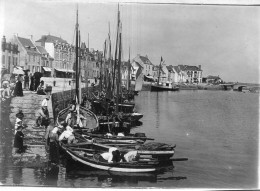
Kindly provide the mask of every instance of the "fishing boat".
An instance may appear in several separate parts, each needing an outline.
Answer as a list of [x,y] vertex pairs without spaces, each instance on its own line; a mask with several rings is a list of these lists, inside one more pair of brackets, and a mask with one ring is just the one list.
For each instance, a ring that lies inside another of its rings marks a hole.
[[173,86],[169,83],[164,83],[166,84],[152,84],[151,87],[151,91],[158,91],[156,92],[161,91],[179,91],[179,87],[177,86]]
[[[156,171],[156,167],[159,163],[156,161],[141,161],[123,162],[111,163],[100,161],[100,154],[102,154],[102,152],[98,153],[94,153],[99,149],[95,148],[96,144],[92,144],[90,145],[86,145],[84,146],[89,146],[91,147],[79,148],[75,148],[70,146],[66,146],[62,145],[62,147],[70,157],[71,157],[75,160],[83,164],[97,169],[110,171],[123,172],[135,172],[133,173],[140,172],[151,172]],[[92,151],[93,149],[93,153],[89,153]]]
[[89,129],[90,131],[94,131],[98,129],[99,125],[98,119],[96,115],[89,109],[80,105],[81,101],[81,87],[80,89],[81,84],[80,75],[81,77],[80,70],[80,56],[79,52],[80,38],[79,28],[78,19],[78,11],[77,9],[76,20],[76,25],[75,29],[76,33],[76,37],[75,54],[76,52],[75,61],[75,90],[76,91],[74,101],[75,99],[76,104],[73,112],[71,110],[71,106],[68,107],[62,110],[58,113],[56,121],[57,125],[61,125],[61,122],[66,120],[66,119],[70,113],[71,115],[71,119],[76,122],[75,126],[79,126],[81,128]]
[[112,135],[111,133],[101,134],[93,133],[83,132],[79,135],[78,133],[77,137],[82,137],[86,139],[88,140],[86,141],[92,141],[97,143],[106,144],[129,144],[133,145],[142,144],[146,142],[148,140],[153,140],[155,139],[146,137],[144,133],[140,133],[130,134],[124,135],[123,133],[119,133],[116,135]]
[[168,82],[163,83],[161,82],[160,84],[160,78],[162,67],[162,65],[164,62],[161,56],[161,59],[159,67],[159,75],[157,83],[155,83],[151,84],[151,91],[157,91],[155,92],[162,91],[179,91],[179,87],[178,86],[174,86],[172,83]]

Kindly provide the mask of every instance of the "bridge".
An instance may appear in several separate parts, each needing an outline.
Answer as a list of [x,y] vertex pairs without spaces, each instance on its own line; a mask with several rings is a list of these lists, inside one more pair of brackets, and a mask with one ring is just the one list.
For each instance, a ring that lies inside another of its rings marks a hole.
[[223,86],[223,89],[226,90],[233,89],[235,84],[231,83],[226,83],[228,84],[220,84],[218,85]]
[[237,91],[242,92],[244,88],[245,89],[246,89],[250,91],[251,90],[259,91],[260,87],[258,84],[258,86],[253,84],[249,84],[235,83],[228,83],[224,84],[219,84],[221,87],[222,85],[224,90],[228,90],[233,89],[235,91]]

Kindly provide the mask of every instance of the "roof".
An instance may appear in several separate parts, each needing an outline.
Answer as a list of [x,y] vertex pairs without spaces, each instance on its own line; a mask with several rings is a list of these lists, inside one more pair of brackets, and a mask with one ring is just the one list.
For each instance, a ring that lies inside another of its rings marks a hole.
[[67,41],[59,37],[54,36],[50,35],[44,35],[40,38],[42,39],[40,39],[35,42],[50,42],[55,43],[53,42],[67,43]]
[[167,70],[171,72],[175,72],[173,70],[173,66],[171,65],[167,66],[166,65]]
[[207,79],[222,79],[218,76],[209,76],[211,75],[207,76]]
[[198,69],[200,68],[196,66],[182,65],[178,65],[180,69],[180,70],[185,71],[203,71],[200,69]]
[[138,66],[139,67],[144,68],[142,66],[139,62],[135,61],[134,61]]
[[41,54],[48,54],[48,53],[44,47],[40,46],[36,46],[38,50]]
[[173,66],[174,70],[178,73],[180,73],[180,70],[178,66]]
[[147,58],[149,57],[139,56],[142,62],[145,64],[153,65],[149,59]]
[[18,40],[26,50],[29,54],[30,53],[39,54],[39,53],[36,48],[32,41],[30,39],[19,37],[17,37]]

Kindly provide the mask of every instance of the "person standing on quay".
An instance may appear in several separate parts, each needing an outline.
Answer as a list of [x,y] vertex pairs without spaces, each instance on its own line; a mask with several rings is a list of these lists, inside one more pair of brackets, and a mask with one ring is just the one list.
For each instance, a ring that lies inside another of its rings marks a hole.
[[29,90],[29,77],[27,73],[26,73],[24,77],[24,88],[25,90]]
[[34,91],[34,85],[35,87],[34,82],[35,84],[34,79],[34,75],[30,74],[30,82],[31,80],[30,87],[30,91]]
[[21,78],[19,75],[17,78],[16,85],[14,91],[14,96],[23,96],[23,92]]
[[27,148],[27,146],[23,145],[24,135],[22,131],[23,127],[24,126],[18,126],[17,131],[15,134],[13,149],[13,154],[17,154],[16,153],[20,154],[25,152]]

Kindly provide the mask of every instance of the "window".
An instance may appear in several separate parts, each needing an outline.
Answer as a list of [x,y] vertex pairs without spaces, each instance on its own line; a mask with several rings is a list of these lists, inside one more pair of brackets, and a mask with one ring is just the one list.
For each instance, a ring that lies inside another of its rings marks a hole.
[[30,63],[30,55],[28,55],[28,59]]

